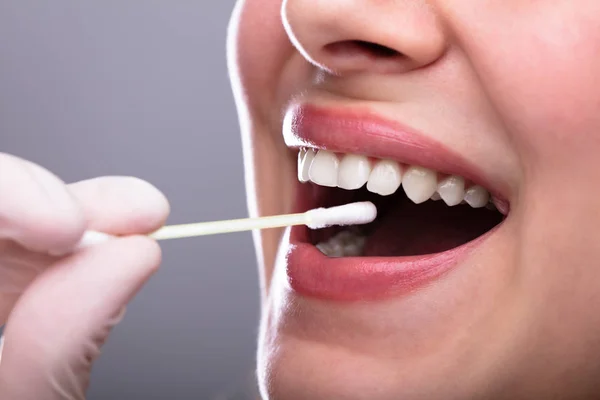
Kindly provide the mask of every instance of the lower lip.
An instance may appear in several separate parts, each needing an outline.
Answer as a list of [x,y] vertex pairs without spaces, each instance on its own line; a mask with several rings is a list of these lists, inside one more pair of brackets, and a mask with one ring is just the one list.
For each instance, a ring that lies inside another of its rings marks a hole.
[[287,255],[287,270],[288,282],[293,290],[302,295],[322,299],[340,301],[354,301],[379,300],[413,292],[431,283],[459,265],[498,228],[502,224],[476,239],[456,248],[436,254],[400,257],[358,257],[330,258],[321,253],[315,246],[308,243],[307,227],[294,227],[291,232],[289,245],[290,249]]

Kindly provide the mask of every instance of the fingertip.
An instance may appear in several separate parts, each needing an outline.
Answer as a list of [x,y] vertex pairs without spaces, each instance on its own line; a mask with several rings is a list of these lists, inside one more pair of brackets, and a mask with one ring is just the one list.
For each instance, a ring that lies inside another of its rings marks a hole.
[[69,185],[70,190],[82,206],[89,221],[89,229],[100,231],[111,234],[119,235],[144,234],[149,233],[163,226],[170,212],[170,205],[165,195],[153,185],[146,181],[135,177],[121,176],[113,176],[90,179]]
[[76,200],[67,189],[66,184],[53,175],[46,180],[55,180],[52,195],[54,201],[46,203],[44,207],[41,202],[35,204],[22,216],[23,228],[17,241],[29,249],[42,252],[66,252],[73,248],[82,237],[87,227],[86,219],[83,211]]
[[[109,241],[59,260],[50,268],[44,271],[25,291],[10,316],[6,331],[7,346],[2,363],[4,372],[0,377],[0,395],[6,395],[8,389],[21,393],[28,392],[27,398],[45,398],[56,389],[55,382],[80,385],[77,389],[85,388],[92,363],[98,357],[101,348],[113,328],[121,319],[128,303],[160,265],[161,257],[160,246],[153,240],[144,236],[130,236]],[[14,396],[9,398],[26,398]]]
[[16,235],[15,240],[29,250],[51,254],[61,254],[70,252],[77,244],[81,239],[86,229],[86,222],[82,212],[75,207],[71,212],[57,213],[50,215],[41,216],[30,223],[31,227],[29,232],[24,232],[20,235]]
[[125,247],[127,246],[133,249],[143,258],[140,262],[141,265],[147,266],[151,274],[155,273],[160,267],[162,260],[162,250],[157,241],[147,236],[141,235],[134,235],[120,239]]
[[84,213],[68,190],[64,182],[49,171],[29,161],[6,154],[0,154],[0,194],[2,198],[0,204],[0,219],[3,223],[0,234],[19,243],[29,249],[36,251],[59,251],[68,249],[75,245],[82,235],[86,228]]
[[127,177],[123,179],[130,181],[132,186],[136,186],[137,191],[137,195],[144,199],[144,206],[139,208],[135,223],[134,224],[139,228],[139,232],[148,233],[157,229],[164,225],[170,213],[171,209],[170,204],[166,196],[154,185],[144,180],[134,177]]

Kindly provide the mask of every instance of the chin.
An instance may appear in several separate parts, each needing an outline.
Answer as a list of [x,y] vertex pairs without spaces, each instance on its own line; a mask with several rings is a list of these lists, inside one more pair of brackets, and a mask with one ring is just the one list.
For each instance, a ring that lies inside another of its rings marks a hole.
[[[259,344],[258,361],[258,376],[263,399],[270,400],[395,400],[402,399],[415,400],[482,399],[485,392],[482,378],[485,372],[482,368],[480,377],[471,372],[480,359],[452,341],[438,343],[435,347],[418,340],[407,339],[393,333],[382,335],[378,331],[366,332],[361,322],[353,323],[350,310],[338,320],[336,307],[314,304],[310,301],[287,298],[278,311],[263,321],[263,328]],[[382,317],[374,314],[371,319]]]
[[[302,340],[292,336],[283,335],[278,337],[272,347],[268,349],[263,348],[264,359],[260,362],[261,370],[260,375],[261,389],[265,399],[274,400],[331,400],[338,399],[357,400],[361,399],[380,400],[394,400],[404,398],[417,398],[430,399],[435,398],[424,383],[415,382],[416,376],[405,376],[379,360],[342,348]],[[421,391],[415,391],[415,387],[421,387]]]

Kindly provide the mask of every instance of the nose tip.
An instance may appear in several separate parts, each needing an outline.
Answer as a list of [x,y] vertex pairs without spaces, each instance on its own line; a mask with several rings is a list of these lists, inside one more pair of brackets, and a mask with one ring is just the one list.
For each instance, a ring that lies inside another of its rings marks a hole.
[[383,0],[287,0],[283,2],[282,15],[284,26],[293,44],[307,60],[321,68],[335,74],[345,74],[363,72],[405,72],[423,67],[434,62],[443,55],[447,46],[447,38],[439,18],[432,7],[422,5],[424,1],[410,0],[399,1]]

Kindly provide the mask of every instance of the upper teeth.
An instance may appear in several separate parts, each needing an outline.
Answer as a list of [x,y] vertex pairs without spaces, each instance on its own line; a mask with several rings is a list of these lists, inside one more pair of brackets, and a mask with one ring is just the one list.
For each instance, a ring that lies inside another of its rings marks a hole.
[[447,204],[451,206],[459,204],[462,202],[465,195],[464,186],[465,188],[465,183],[463,178],[459,176],[450,176],[438,182],[438,187],[437,191],[439,195]]
[[397,163],[390,160],[382,160],[375,162],[369,176],[367,184],[367,189],[372,192],[385,196],[395,193],[402,183],[402,167]]
[[302,148],[298,156],[298,177],[301,182],[306,182],[310,181],[321,186],[336,187],[351,190],[359,189],[365,185],[368,191],[384,196],[393,194],[402,185],[408,198],[417,204],[424,202],[429,199],[437,200],[442,199],[448,206],[453,206],[466,203],[475,208],[485,207],[490,201],[490,195],[486,189],[477,185],[466,187],[465,179],[455,175],[439,178],[437,172],[420,166],[406,166],[392,160],[371,160],[365,156],[351,154],[337,155],[331,151],[308,149]]

